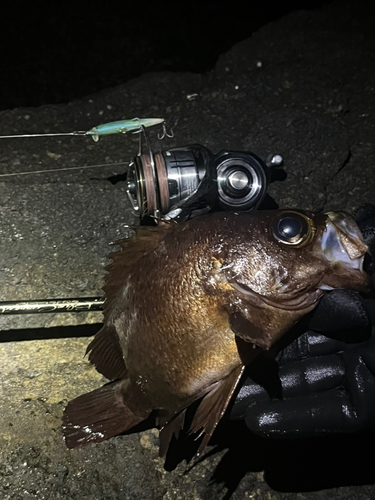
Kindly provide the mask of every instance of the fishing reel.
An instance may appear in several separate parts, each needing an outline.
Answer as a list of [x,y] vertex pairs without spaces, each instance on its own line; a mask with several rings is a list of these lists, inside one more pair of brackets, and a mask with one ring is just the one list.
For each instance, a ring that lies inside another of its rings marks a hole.
[[[166,150],[153,154],[145,128],[163,124],[163,133],[160,139],[167,135],[164,119],[158,118],[135,119],[102,124],[85,131],[32,134],[2,135],[0,139],[66,136],[90,136],[96,143],[103,135],[132,133],[139,134],[140,143],[138,153],[128,167],[126,189],[134,210],[140,218],[169,219],[181,222],[211,211],[224,210],[250,210],[259,208],[265,197],[269,184],[275,180],[283,180],[287,174],[282,170],[277,168],[282,166],[283,160],[279,154],[271,155],[264,161],[251,152],[228,151],[224,150],[214,155],[207,147],[197,144]],[[57,300],[51,299],[35,301],[9,301],[0,303],[0,315],[17,314],[75,312],[101,310],[104,303],[102,298],[96,297]],[[74,168],[96,168],[104,165],[93,165]],[[146,147],[146,152],[142,154],[142,138]],[[39,170],[28,174],[47,172]],[[124,164],[117,162],[117,167]]]
[[282,166],[283,160],[280,155],[270,155],[265,162],[252,152],[228,151],[224,150],[215,155],[205,146],[195,144],[163,151],[153,154],[150,148],[148,153],[137,155],[129,165],[127,181],[127,192],[134,209],[140,217],[153,216],[157,218],[184,220],[212,210],[249,210],[258,208],[266,193],[269,183],[273,181],[272,168]]

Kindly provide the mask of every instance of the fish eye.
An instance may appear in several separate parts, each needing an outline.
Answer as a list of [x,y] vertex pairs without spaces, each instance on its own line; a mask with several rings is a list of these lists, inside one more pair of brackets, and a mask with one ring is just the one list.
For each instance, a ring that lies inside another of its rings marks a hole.
[[315,230],[311,219],[300,213],[292,211],[285,211],[278,215],[277,215],[272,224],[272,232],[276,240],[283,244],[295,246],[303,246],[309,242],[314,234]]

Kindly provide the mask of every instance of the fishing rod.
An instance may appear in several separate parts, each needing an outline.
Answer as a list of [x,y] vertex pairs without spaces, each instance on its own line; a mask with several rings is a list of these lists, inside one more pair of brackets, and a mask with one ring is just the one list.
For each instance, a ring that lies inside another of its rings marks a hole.
[[[214,155],[207,147],[197,144],[174,148],[154,153],[146,132],[147,128],[160,124],[164,130],[157,138],[173,137],[173,133],[168,133],[164,118],[136,118],[107,123],[94,127],[87,131],[80,131],[53,133],[2,135],[0,139],[5,139],[68,136],[89,136],[96,142],[104,135],[134,133],[139,135],[139,152],[130,162],[93,165],[63,169],[42,170],[4,174],[0,174],[0,178],[21,175],[38,174],[63,170],[123,165],[128,165],[126,191],[135,214],[140,217],[141,222],[150,217],[157,221],[162,219],[182,222],[207,212],[217,210],[250,210],[258,208],[264,199],[269,184],[275,180],[284,180],[286,173],[278,168],[283,165],[283,158],[278,154],[270,154],[265,161],[252,152],[223,150]],[[11,301],[0,302],[0,316],[5,315],[98,311],[103,309],[104,301],[100,296],[99,297],[75,298]]]
[[0,302],[0,315],[30,314],[51,313],[65,313],[95,311],[103,310],[104,300],[99,297],[91,297],[89,298],[63,299],[45,299],[37,301],[10,301]]

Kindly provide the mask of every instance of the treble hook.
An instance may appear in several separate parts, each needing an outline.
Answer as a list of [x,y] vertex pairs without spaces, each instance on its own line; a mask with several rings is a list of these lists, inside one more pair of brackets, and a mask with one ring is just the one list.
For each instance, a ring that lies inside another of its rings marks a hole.
[[165,137],[172,138],[174,137],[174,134],[172,129],[171,128],[170,134],[168,134],[165,121],[162,124],[163,130],[162,134],[157,136],[159,140],[163,140]]

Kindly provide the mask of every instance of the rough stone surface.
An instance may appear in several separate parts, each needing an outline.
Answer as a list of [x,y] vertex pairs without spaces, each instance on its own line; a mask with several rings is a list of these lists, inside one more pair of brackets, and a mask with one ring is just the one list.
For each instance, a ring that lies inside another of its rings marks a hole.
[[[214,71],[207,75],[149,73],[127,84],[67,105],[0,112],[0,134],[83,130],[108,121],[139,116],[163,116],[174,129],[175,137],[158,143],[154,132],[151,136],[155,149],[200,142],[215,151],[226,148],[253,151],[263,157],[275,152],[284,156],[287,180],[270,186],[270,192],[279,205],[319,210],[342,209],[350,211],[363,202],[375,202],[375,90],[375,54],[372,4],[337,2],[313,12],[297,12],[267,26],[220,58]],[[189,446],[175,446],[165,464],[157,457],[157,434],[151,428],[79,450],[67,451],[62,440],[60,416],[67,400],[101,385],[104,381],[83,358],[88,339],[74,338],[68,326],[100,322],[100,314],[0,317],[1,336],[18,329],[29,329],[31,339],[35,328],[66,326],[61,334],[45,334],[49,339],[1,343],[0,497],[4,499],[133,499],[235,499],[297,500],[375,498],[375,472],[364,456],[371,456],[375,441],[373,434],[280,443],[253,438],[239,423],[223,423],[213,437],[211,452],[196,463],[185,459],[191,457]],[[99,294],[109,243],[125,235],[127,225],[135,222],[122,183],[112,184],[107,178],[122,173],[124,167],[106,167],[90,170],[61,171],[39,175],[0,177],[1,244],[0,300],[87,296]],[[137,152],[137,143],[132,138],[108,137],[95,144],[88,138],[29,139],[1,142],[0,173],[40,170],[125,161]],[[194,100],[187,97],[197,92]]]

